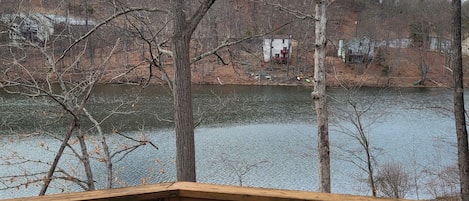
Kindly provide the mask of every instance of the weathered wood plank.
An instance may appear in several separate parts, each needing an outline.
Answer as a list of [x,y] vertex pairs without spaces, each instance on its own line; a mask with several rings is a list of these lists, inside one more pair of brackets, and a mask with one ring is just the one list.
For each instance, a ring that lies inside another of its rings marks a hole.
[[152,200],[157,201],[208,201],[226,200],[261,201],[283,201],[281,200],[298,201],[302,200],[309,201],[340,201],[344,200],[353,201],[406,201],[402,199],[393,199],[377,198],[361,196],[309,192],[304,191],[284,190],[260,188],[254,188],[234,186],[208,184],[188,182],[176,182],[174,183],[167,183],[124,188],[73,193],[24,198],[4,200],[2,201],[52,201],[67,200],[74,201],[95,200],[122,201],[120,200],[148,201]]
[[73,201],[96,200],[94,201],[103,200],[109,200],[113,201],[126,200],[150,200],[160,198],[172,197],[176,197],[178,193],[175,189],[170,186],[174,183],[162,183],[164,184],[147,185],[132,187],[110,189],[108,190],[100,190],[83,192],[69,193],[42,196],[3,200],[2,201],[59,201],[66,200]]
[[359,201],[405,201],[401,199],[393,199],[377,198],[361,196],[347,195],[310,192],[302,191],[256,188],[252,188],[233,186],[217,185],[197,183],[175,183],[173,187],[179,189],[179,197],[186,197],[206,199],[225,200],[261,201],[282,200],[298,201],[302,200],[317,201],[336,201],[340,200]]

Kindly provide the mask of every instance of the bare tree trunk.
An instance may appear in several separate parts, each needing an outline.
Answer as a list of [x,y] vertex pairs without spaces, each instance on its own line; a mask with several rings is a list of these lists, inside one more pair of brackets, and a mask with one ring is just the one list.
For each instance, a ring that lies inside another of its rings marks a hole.
[[183,1],[181,0],[176,1],[174,6],[175,10],[173,45],[174,56],[173,54],[174,66],[174,84],[173,88],[175,112],[176,147],[177,152],[176,155],[177,179],[179,181],[196,181],[195,164],[194,126],[193,121],[191,90],[191,73],[189,59],[189,44],[191,36],[184,30],[185,26],[185,15],[183,11]]
[[61,145],[55,157],[53,162],[50,167],[46,177],[44,179],[44,183],[40,191],[39,196],[45,195],[46,192],[52,179],[51,179],[55,171],[61,157],[68,143],[68,142],[72,135],[74,131],[78,126],[77,127],[78,123],[77,120],[74,120],[71,125],[69,130],[65,136],[64,140],[63,140]]
[[331,193],[330,168],[330,156],[328,130],[328,116],[327,107],[326,84],[326,73],[324,64],[326,49],[326,26],[327,20],[326,16],[327,0],[316,0],[315,15],[315,42],[314,65],[314,90],[312,93],[313,102],[314,102],[317,115],[318,144],[319,158],[319,191]]
[[372,161],[373,159],[369,142],[369,139],[366,134],[365,131],[361,118],[362,113],[359,110],[356,105],[350,102],[349,102],[352,107],[354,111],[355,119],[353,122],[354,126],[356,127],[358,131],[358,136],[357,134],[355,138],[360,142],[360,144],[364,150],[366,155],[367,170],[368,176],[368,180],[371,190],[373,198],[377,196],[377,190],[375,184],[374,174],[374,170]]
[[[371,190],[372,192],[372,196],[375,197],[377,196],[377,191],[375,183],[374,174],[372,163],[372,157],[370,152],[370,148],[367,140],[365,141],[363,146],[365,147],[366,153],[368,176],[369,181]],[[364,135],[364,134],[365,133],[361,134]]]
[[458,156],[458,161],[459,169],[461,201],[469,201],[469,161],[468,140],[465,116],[464,99],[464,89],[463,80],[462,59],[461,34],[461,0],[452,0],[453,20],[453,56],[452,63],[453,67],[454,89],[454,112],[457,138]]
[[88,118],[95,126],[97,130],[100,140],[101,146],[102,144],[104,155],[104,160],[106,167],[106,187],[104,187],[109,189],[112,188],[113,174],[113,166],[110,153],[108,144],[107,143],[105,135],[102,130],[100,123],[90,114],[86,108],[83,108],[84,115],[88,117]]
[[374,176],[373,159],[369,142],[369,139],[366,134],[363,125],[361,118],[361,114],[357,106],[349,102],[351,106],[352,106],[354,111],[353,112],[356,117],[354,121],[353,122],[354,126],[356,127],[358,131],[358,135],[354,136],[360,143],[360,144],[364,150],[366,155],[366,170],[368,174],[368,180],[372,194],[373,198],[377,196],[377,190],[376,188]]
[[194,128],[191,92],[191,76],[189,48],[191,36],[200,21],[216,0],[208,0],[202,1],[198,9],[187,22],[184,10],[184,0],[175,0],[173,5],[174,21],[174,34],[172,39],[174,68],[174,84],[173,88],[175,115],[176,150],[177,181],[196,181],[195,162]]
[[89,158],[90,158],[88,153],[86,143],[85,141],[83,132],[80,129],[80,124],[78,124],[78,128],[77,133],[78,131],[77,138],[78,138],[82,153],[82,157],[81,155],[80,159],[81,160],[85,171],[86,177],[87,178],[86,183],[89,191],[90,190],[95,190],[94,180],[93,175],[92,169],[91,167]]

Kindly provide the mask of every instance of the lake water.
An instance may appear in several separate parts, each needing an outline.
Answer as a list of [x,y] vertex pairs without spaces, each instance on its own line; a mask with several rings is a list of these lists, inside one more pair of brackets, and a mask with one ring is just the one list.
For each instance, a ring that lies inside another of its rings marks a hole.
[[[313,191],[317,191],[317,163],[315,114],[310,96],[311,88],[279,86],[193,86],[195,120],[204,119],[196,129],[197,178],[198,182]],[[342,89],[329,89],[329,95],[332,191],[336,193],[344,193],[370,195],[366,182],[367,175],[349,160],[359,164],[363,154],[357,141],[344,131],[352,129],[350,103],[356,104],[358,111],[364,112],[361,118],[377,163],[375,174],[385,163],[400,162],[409,174],[410,185],[407,198],[426,198],[450,192],[454,186],[448,176],[438,176],[456,164],[455,132],[452,114],[452,92],[448,89],[430,89],[414,88],[392,89],[363,88],[354,94]],[[143,90],[136,87],[103,85],[96,88],[87,108],[100,121],[114,111],[114,115],[102,123],[113,152],[134,143],[113,133],[113,130],[152,141],[159,149],[148,146],[139,148],[122,158],[123,154],[115,154],[116,187],[171,181],[175,181],[175,147],[173,126],[172,101],[169,90],[156,85]],[[0,94],[0,105],[2,160],[0,170],[0,179],[8,175],[21,175],[47,170],[47,162],[51,161],[60,143],[52,137],[65,134],[69,119],[55,103],[43,98],[29,99],[19,96]],[[0,191],[0,198],[35,196],[39,191],[39,185],[29,185],[27,189],[23,187]],[[96,160],[92,162],[98,187],[104,187],[104,164]],[[74,170],[80,175],[81,168],[68,151],[61,164],[61,168]],[[84,122],[81,128],[89,134],[90,150],[99,150],[90,122]],[[77,190],[77,186],[56,182],[50,193]],[[23,161],[24,157],[30,161],[12,166],[11,162]],[[19,178],[11,181],[8,185],[23,181]],[[6,186],[0,183],[0,189]]]

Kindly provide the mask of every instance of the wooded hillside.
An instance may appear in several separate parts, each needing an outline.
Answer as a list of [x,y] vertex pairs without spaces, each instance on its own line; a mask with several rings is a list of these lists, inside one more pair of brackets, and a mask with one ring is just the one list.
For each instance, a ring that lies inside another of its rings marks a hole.
[[[384,85],[407,86],[411,85],[448,86],[450,82],[445,77],[448,73],[449,55],[441,45],[450,38],[450,2],[444,0],[430,1],[364,0],[336,0],[328,8],[328,53],[329,85],[337,85],[339,79],[352,82],[358,82],[354,77],[360,75],[360,82],[380,86]],[[191,43],[191,53],[195,55],[210,51],[222,44],[233,42],[231,46],[217,50],[216,54],[192,63],[193,82],[197,83],[272,84],[308,84],[296,81],[296,77],[307,78],[312,75],[314,36],[314,23],[312,18],[314,2],[309,0],[295,1],[278,0],[274,1],[247,1],[225,0],[217,1],[195,31]],[[106,23],[87,38],[87,43],[82,42],[65,55],[64,66],[72,64],[85,46],[87,50],[78,63],[74,64],[73,71],[69,71],[71,80],[78,73],[86,72],[95,63],[103,60],[119,38],[119,45],[110,60],[113,66],[108,68],[103,82],[122,83],[140,83],[151,78],[151,82],[165,82],[165,76],[156,65],[150,64],[152,59],[149,52],[152,48],[161,54],[158,61],[171,78],[171,59],[159,50],[169,49],[172,20],[167,13],[140,11],[121,16]],[[48,0],[31,0],[27,1],[3,0],[0,13],[4,14],[27,13],[39,13],[50,16],[55,15],[54,33],[47,45],[60,53],[64,48],[101,22],[121,10],[140,7],[153,8],[169,11],[169,3],[165,1],[152,1],[140,0],[129,2],[114,0]],[[388,43],[400,39],[409,39],[413,42],[405,48],[380,47],[373,52],[374,60],[360,64],[346,64],[337,58],[338,41],[342,39],[346,41],[367,36],[372,40]],[[291,61],[281,65],[264,62],[262,58],[263,38],[278,36],[291,36],[295,40]],[[39,53],[29,49],[28,56],[19,62],[25,66],[34,66],[37,70],[47,72],[47,67],[43,67]],[[463,28],[466,39],[469,35],[469,3],[465,2],[463,10]],[[4,44],[10,42],[8,35],[9,24],[3,21],[0,42]],[[5,51],[1,52],[3,60],[12,61],[11,56]],[[71,20],[56,20],[68,16]],[[81,20],[82,24],[72,24],[77,20]],[[270,80],[258,80],[267,76]],[[430,51],[430,46],[437,46]]]

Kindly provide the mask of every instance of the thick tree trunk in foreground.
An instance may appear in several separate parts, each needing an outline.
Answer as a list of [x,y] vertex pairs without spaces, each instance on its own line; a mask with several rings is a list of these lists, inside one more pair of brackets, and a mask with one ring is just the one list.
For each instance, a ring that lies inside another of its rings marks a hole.
[[469,158],[467,130],[465,117],[464,96],[463,74],[462,63],[461,31],[461,0],[452,0],[453,18],[453,49],[453,57],[452,61],[454,84],[454,111],[457,139],[458,159],[461,194],[461,201],[469,201]]
[[198,9],[190,19],[186,21],[186,16],[184,12],[184,0],[176,0],[173,2],[174,24],[174,31],[172,40],[174,69],[174,84],[173,88],[175,115],[176,149],[176,157],[177,181],[196,181],[195,158],[194,129],[191,88],[191,75],[190,62],[189,47],[192,34],[202,18],[213,4],[216,0],[206,0],[202,2]]
[[327,107],[326,84],[326,72],[324,64],[326,49],[326,28],[327,20],[326,16],[327,0],[316,0],[315,15],[315,42],[314,65],[314,91],[312,92],[312,96],[317,115],[318,142],[319,162],[319,191],[331,193],[330,168],[330,161],[328,129],[328,116]]
[[174,84],[173,88],[175,112],[176,152],[177,181],[196,181],[195,164],[194,126],[192,110],[191,87],[191,77],[189,51],[189,44],[191,36],[186,34],[191,34],[184,30],[186,21],[185,20],[185,15],[183,11],[183,0],[179,0],[175,2],[175,10],[173,11],[175,15],[174,24],[173,49],[174,53],[173,57],[174,61]]

